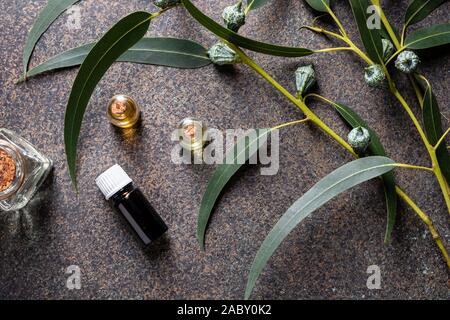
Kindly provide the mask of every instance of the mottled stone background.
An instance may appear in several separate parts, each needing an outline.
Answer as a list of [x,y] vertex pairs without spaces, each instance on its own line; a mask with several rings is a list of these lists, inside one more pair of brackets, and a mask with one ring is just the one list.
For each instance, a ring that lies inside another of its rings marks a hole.
[[[79,196],[72,189],[65,161],[63,138],[63,117],[71,86],[77,71],[73,69],[40,76],[20,85],[14,85],[21,73],[21,55],[28,31],[46,0],[9,0],[0,2],[2,40],[0,46],[0,126],[14,130],[31,141],[55,161],[55,171],[34,202],[25,211],[0,215],[0,298],[61,298],[230,299],[242,297],[249,268],[256,251],[267,233],[289,205],[322,177],[352,159],[340,146],[318,130],[306,125],[287,128],[281,132],[280,171],[276,176],[260,176],[256,166],[243,170],[227,189],[217,207],[207,234],[207,252],[201,252],[195,238],[197,212],[201,198],[214,166],[173,165],[170,160],[171,142],[170,135],[180,119],[190,115],[206,120],[210,126],[220,129],[266,127],[303,117],[298,110],[255,73],[243,66],[224,71],[211,66],[196,70],[183,70],[123,63],[114,65],[97,88],[87,111],[81,134],[79,153]],[[267,299],[297,299],[330,298],[382,299],[449,298],[448,269],[422,221],[402,203],[392,245],[382,245],[385,222],[384,196],[379,181],[375,180],[359,186],[331,201],[296,228],[283,243],[261,275],[252,297]],[[294,91],[293,73],[299,63],[315,63],[321,94],[354,107],[379,134],[390,156],[400,162],[428,165],[427,155],[409,119],[398,103],[386,92],[369,88],[363,82],[363,63],[350,53],[321,54],[299,59],[273,57],[251,53],[254,58],[283,85]],[[122,219],[109,208],[94,184],[95,176],[114,163],[120,163],[144,191],[170,227],[167,238],[148,250],[143,250]],[[67,15],[62,15],[39,42],[32,60],[33,66],[62,51],[97,39],[120,18],[135,10],[155,10],[149,0],[88,0],[80,2],[82,30],[68,30]],[[333,44],[321,37],[299,28],[313,19],[314,13],[301,1],[273,0],[269,5],[252,13],[241,33],[264,41],[286,45],[324,48]],[[428,173],[397,170],[398,182],[434,220],[446,246],[450,249],[449,219],[437,184]],[[196,40],[207,47],[215,42],[215,37],[195,22],[183,8],[176,8],[153,21],[148,35],[175,36]],[[118,92],[134,96],[143,108],[143,124],[134,136],[126,137],[107,123],[105,108],[109,98]],[[432,52],[421,52],[421,70],[431,81],[445,117],[450,119],[449,96],[450,55],[448,46]],[[342,136],[348,132],[331,108],[321,104],[311,104],[312,108]],[[359,42],[347,1],[336,1],[335,9],[352,36]],[[399,28],[408,1],[384,1],[387,14]],[[65,268],[77,264],[82,271],[82,290],[67,290]],[[379,265],[382,273],[382,290],[368,290],[366,268],[374,264]],[[233,1],[195,1],[210,16],[219,19],[222,8]],[[448,2],[416,27],[450,20]],[[405,76],[398,75],[399,86],[417,113],[419,109]]]

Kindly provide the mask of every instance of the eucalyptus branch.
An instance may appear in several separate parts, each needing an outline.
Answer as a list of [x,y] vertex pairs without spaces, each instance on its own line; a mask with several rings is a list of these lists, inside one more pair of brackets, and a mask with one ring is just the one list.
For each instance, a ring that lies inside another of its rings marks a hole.
[[[410,207],[418,216],[428,227],[437,245],[442,253],[447,264],[450,268],[450,259],[448,253],[443,245],[439,235],[437,231],[434,227],[430,219],[414,202],[399,186],[395,186],[396,191],[397,195],[407,203]],[[329,99],[318,94],[314,93],[309,93],[304,98],[305,102],[308,98],[313,97],[323,101],[335,107],[336,103]],[[417,169],[423,169],[429,171],[433,171],[433,169],[425,167],[420,167]],[[409,164],[403,167],[411,167]]]
[[[391,93],[395,96],[411,119],[423,142],[429,154],[434,172],[439,184],[445,200],[448,212],[450,213],[450,194],[449,187],[444,177],[438,162],[435,150],[428,140],[419,122],[406,101],[396,87],[385,66],[383,66],[384,68]],[[378,14],[390,37],[398,51],[402,49],[402,45],[397,38],[393,29],[385,15],[380,5],[380,0],[370,0],[376,6]],[[419,96],[416,91],[416,95]]]
[[418,120],[405,100],[398,90],[395,87],[395,86],[391,79],[389,82],[390,89],[393,94],[401,104],[413,122],[428,152],[432,163],[432,167],[444,197],[448,212],[450,213],[450,195],[449,188],[441,169],[438,161],[435,148],[430,144]]
[[[259,74],[305,113],[310,121],[318,126],[322,129],[344,147],[349,152],[355,157],[359,157],[353,150],[351,146],[318,118],[306,105],[303,101],[297,99],[293,96],[269,75],[239,48],[231,43],[228,43],[231,48],[239,55],[243,62]],[[396,192],[418,215],[425,223],[436,237],[433,236],[438,246],[442,252],[447,264],[450,266],[450,261],[449,256],[446,250],[443,246],[438,233],[433,226],[430,219],[428,217],[398,186],[396,186]],[[317,94],[312,93],[305,96],[305,98],[313,96],[334,104],[332,101]]]

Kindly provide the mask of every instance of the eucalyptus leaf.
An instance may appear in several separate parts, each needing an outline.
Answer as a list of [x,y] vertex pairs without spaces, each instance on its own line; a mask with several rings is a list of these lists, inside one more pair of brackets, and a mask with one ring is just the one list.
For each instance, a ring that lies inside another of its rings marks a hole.
[[450,23],[446,23],[423,28],[416,30],[408,35],[405,40],[405,47],[412,49],[426,49],[443,45],[450,43]]
[[245,294],[246,300],[250,297],[257,279],[270,258],[281,243],[294,228],[311,213],[339,194],[361,183],[390,171],[395,167],[395,162],[388,158],[379,156],[372,156],[355,160],[340,167],[332,172],[322,179],[301,197],[286,211],[267,236],[258,251],[252,265],[247,283]]
[[109,68],[121,55],[143,38],[149,27],[152,15],[146,12],[135,12],[122,19],[109,30],[97,43],[88,54],[81,66],[73,85],[66,110],[64,129],[64,135],[66,155],[69,168],[70,175],[75,186],[76,186],[76,152],[78,139],[84,114],[90,98],[98,83]]
[[372,4],[367,0],[350,0],[351,7],[355,18],[362,41],[368,55],[374,63],[382,64],[384,63],[383,54],[383,48],[381,38],[380,30],[375,28],[369,30],[368,25],[369,15],[367,12],[368,7]]
[[[329,0],[305,0],[311,8],[312,8],[317,11],[322,12],[328,12],[327,7],[325,7],[330,5]],[[324,4],[325,2],[326,4],[326,5]]]
[[225,28],[204,14],[188,0],[181,0],[183,4],[190,14],[195,19],[206,28],[221,38],[226,40],[236,45],[253,51],[277,56],[292,57],[298,57],[310,55],[314,53],[312,50],[304,48],[289,47],[270,44],[261,42],[244,37],[230,30]]
[[49,0],[47,5],[43,8],[29,33],[24,49],[23,54],[23,64],[24,74],[26,74],[31,56],[36,44],[44,33],[57,18],[65,11],[71,6],[81,0]]
[[[115,61],[120,62],[129,62],[145,64],[158,65],[179,68],[199,68],[210,64],[211,62],[206,53],[206,49],[198,43],[189,40],[174,38],[143,38],[134,46],[127,51]],[[95,43],[91,43],[79,47],[68,50],[51,58],[40,65],[28,71],[27,78],[47,72],[52,70],[77,66],[83,63],[90,50],[94,47]],[[22,78],[18,82],[26,79]]]
[[[378,136],[354,110],[347,106],[342,104],[337,103],[332,105],[348,125],[353,128],[360,127],[364,127],[370,132],[371,142],[368,148],[369,150],[369,154],[375,156],[387,156],[386,152]],[[384,240],[385,244],[390,242],[393,228],[395,223],[397,211],[397,200],[395,180],[393,172],[388,172],[382,175],[383,184],[385,196],[387,213],[387,220]]]
[[429,14],[441,5],[448,0],[414,0],[408,7],[406,12],[405,19],[405,26],[411,25],[421,21],[426,18]]
[[[444,131],[442,127],[441,114],[437,100],[432,90],[428,85],[425,91],[423,101],[423,117],[424,129],[428,139],[431,144],[434,145],[438,142]],[[436,149],[436,155],[438,160],[439,166],[448,183],[450,184],[450,155],[445,143],[443,143]]]
[[248,11],[257,9],[267,4],[267,3],[272,0],[247,0],[247,5]]
[[[225,156],[225,163],[221,165],[214,171],[213,175],[209,181],[208,185],[202,199],[201,205],[199,211],[197,227],[197,238],[202,249],[204,251],[205,234],[206,228],[213,208],[220,194],[225,186],[231,178],[242,166],[244,162],[254,155],[261,145],[262,146],[267,140],[267,136],[271,129],[257,129],[257,134],[253,137],[244,136],[240,138],[231,150]],[[238,159],[245,159],[245,161],[238,161]]]

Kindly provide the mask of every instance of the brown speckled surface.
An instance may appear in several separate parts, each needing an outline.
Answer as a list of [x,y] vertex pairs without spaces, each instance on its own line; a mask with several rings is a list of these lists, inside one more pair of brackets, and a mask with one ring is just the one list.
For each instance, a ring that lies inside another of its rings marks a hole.
[[[183,70],[128,64],[115,64],[95,91],[86,115],[81,134],[79,153],[79,197],[72,190],[65,162],[63,139],[64,111],[76,70],[67,70],[33,78],[25,84],[15,85],[21,71],[21,54],[29,28],[46,1],[9,0],[0,2],[2,40],[0,46],[0,126],[12,129],[31,141],[55,161],[54,172],[34,202],[25,211],[0,215],[0,298],[62,298],[229,299],[242,297],[247,274],[255,253],[267,233],[288,206],[323,176],[351,159],[342,148],[315,128],[308,126],[291,127],[281,131],[280,170],[276,176],[260,176],[258,168],[251,167],[241,172],[224,194],[213,216],[207,236],[207,252],[200,252],[195,237],[197,209],[213,167],[176,165],[170,162],[171,141],[169,135],[180,119],[193,115],[220,129],[265,127],[301,117],[300,112],[256,74],[243,65],[224,72],[212,66],[196,70]],[[270,261],[257,284],[253,297],[269,299],[352,298],[387,298],[449,298],[448,270],[423,223],[402,202],[392,245],[383,245],[385,212],[380,181],[373,180],[346,192],[317,211],[290,234]],[[352,105],[379,134],[389,154],[397,161],[428,166],[425,150],[405,113],[388,93],[365,86],[362,79],[362,63],[349,53],[315,55],[301,59],[286,59],[251,53],[259,63],[288,89],[293,90],[293,73],[298,63],[313,62],[316,66],[320,92],[331,99]],[[116,162],[123,166],[147,195],[170,227],[168,236],[148,251],[143,250],[118,215],[112,212],[95,186],[94,177]],[[35,65],[64,50],[96,39],[121,17],[137,9],[154,9],[148,0],[118,1],[86,0],[80,3],[82,30],[68,30],[67,15],[62,15],[39,42],[31,62]],[[245,35],[274,43],[320,48],[331,45],[324,38],[298,29],[313,19],[313,13],[300,1],[273,0],[271,4],[252,13],[242,31]],[[434,220],[446,246],[450,248],[449,218],[435,180],[427,173],[397,170],[398,182]],[[124,137],[107,123],[105,108],[110,96],[123,92],[135,98],[143,108],[143,125],[133,137]],[[152,22],[150,35],[176,36],[195,40],[208,47],[215,42],[215,37],[193,21],[182,8],[176,8]],[[450,118],[449,97],[450,51],[445,47],[435,52],[423,52],[421,69],[430,79],[445,117]],[[348,131],[336,115],[325,105],[312,104],[313,109],[342,136]],[[70,264],[81,267],[82,290],[67,290],[65,270]],[[347,2],[341,0],[335,9],[353,38],[359,41]],[[382,274],[382,289],[367,290],[367,266],[379,264]],[[399,26],[408,1],[384,1],[390,18]],[[208,15],[218,19],[222,8],[233,1],[196,1]],[[450,6],[448,2],[417,26],[448,21]],[[399,75],[399,86],[417,112],[418,108],[405,77]]]

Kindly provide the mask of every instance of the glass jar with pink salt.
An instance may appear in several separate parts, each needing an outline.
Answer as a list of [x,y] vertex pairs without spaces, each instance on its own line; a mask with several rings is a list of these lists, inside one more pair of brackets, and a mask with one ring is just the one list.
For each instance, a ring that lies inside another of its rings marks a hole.
[[0,128],[0,212],[14,211],[22,208],[27,205],[46,178],[52,167],[52,161],[47,157],[33,147],[31,143],[9,130]]

